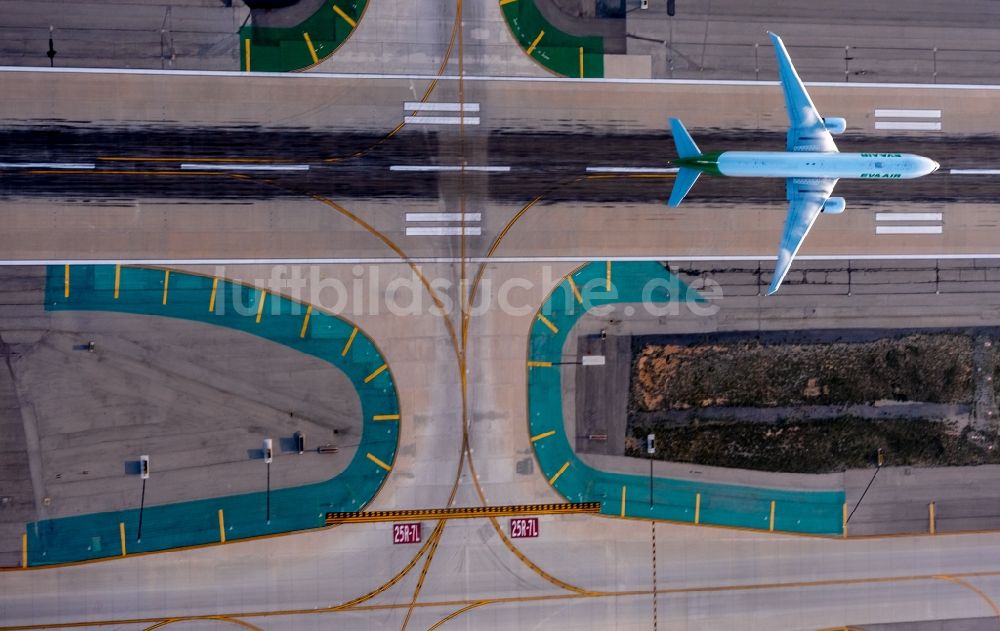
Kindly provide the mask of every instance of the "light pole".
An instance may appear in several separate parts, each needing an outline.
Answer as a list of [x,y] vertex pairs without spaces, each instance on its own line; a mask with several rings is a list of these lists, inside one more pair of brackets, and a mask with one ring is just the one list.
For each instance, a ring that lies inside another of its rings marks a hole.
[[266,495],[266,522],[270,524],[270,466],[273,459],[273,443],[271,438],[265,438],[263,445],[264,458],[267,470]]
[[655,434],[651,433],[647,435],[647,443],[646,450],[649,457],[650,470],[649,485],[649,505],[651,509],[653,506],[653,456],[655,453]]
[[149,467],[149,455],[140,455],[140,473],[142,484],[140,507],[137,532],[137,541],[141,541],[142,526],[143,522],[144,501],[146,486],[146,482],[149,477],[150,470]]

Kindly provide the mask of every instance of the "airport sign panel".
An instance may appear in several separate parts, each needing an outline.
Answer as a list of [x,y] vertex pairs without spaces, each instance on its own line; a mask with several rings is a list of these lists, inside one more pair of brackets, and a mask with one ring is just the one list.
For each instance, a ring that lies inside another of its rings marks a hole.
[[393,544],[409,544],[421,542],[421,522],[411,523],[393,524]]
[[510,518],[509,532],[512,539],[517,538],[534,538],[539,536],[539,523],[537,517],[529,517],[525,518]]

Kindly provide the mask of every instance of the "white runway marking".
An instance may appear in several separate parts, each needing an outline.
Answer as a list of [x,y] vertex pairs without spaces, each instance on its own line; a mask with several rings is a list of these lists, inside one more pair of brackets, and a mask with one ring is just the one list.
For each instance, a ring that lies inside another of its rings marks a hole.
[[460,116],[452,117],[424,116],[404,116],[404,122],[410,124],[445,125],[452,124],[456,125],[462,123],[470,125],[480,125],[480,117],[464,117]]
[[906,122],[884,121],[875,121],[875,130],[896,130],[919,131],[940,131],[942,127],[940,122]]
[[310,166],[298,164],[290,165],[244,164],[225,164],[203,163],[182,163],[179,167],[183,170],[207,170],[230,171],[308,171]]
[[911,118],[941,118],[941,110],[921,110],[899,109],[875,109],[875,117]]
[[[285,81],[323,81],[332,79],[363,80],[395,80],[458,81],[460,77],[456,75],[402,74],[344,73],[278,73],[231,71],[174,70],[104,68],[60,68],[17,66],[0,66],[0,72],[25,72],[110,75],[196,76],[246,78],[268,78]],[[780,86],[779,81],[735,80],[653,79],[624,79],[610,78],[586,79],[559,77],[517,77],[464,75],[461,79],[467,81],[517,82],[524,83],[577,83],[600,84],[756,86]],[[831,87],[849,89],[877,89],[964,90],[1000,90],[1000,84],[947,84],[901,83],[829,82],[805,82],[806,87]]]
[[876,226],[876,234],[942,234],[943,230],[942,226],[939,225],[935,226]]
[[481,227],[477,226],[473,227],[406,227],[405,235],[410,236],[457,236],[461,235],[470,236],[477,236],[481,235]]
[[949,174],[974,175],[1000,175],[1000,169],[951,169]]
[[0,163],[0,168],[15,169],[70,169],[85,170],[94,169],[95,165],[91,163]]
[[459,112],[476,112],[480,111],[480,103],[465,103],[433,102],[404,102],[404,109],[410,111],[436,111]]
[[473,172],[510,172],[511,166],[460,166],[446,165],[442,166],[428,165],[393,165],[389,167],[390,171],[415,172],[458,172],[462,171]]
[[[405,218],[407,222],[434,222],[463,221],[463,213],[422,213],[414,212],[412,213],[406,213]],[[481,221],[481,213],[465,213],[464,218],[466,222],[477,222]]]
[[876,214],[876,221],[941,221],[943,213],[914,213],[900,212],[896,213],[890,212],[881,212]]
[[[651,261],[684,262],[739,262],[774,261],[777,257],[773,254],[699,255],[672,255],[667,252],[655,255],[641,256],[525,256],[483,257],[412,257],[405,259],[398,257],[288,258],[193,258],[159,259],[0,259],[0,266],[77,265],[108,265],[115,264],[141,266],[250,265],[313,265],[380,264],[432,263],[451,264],[463,262],[507,264],[528,263],[584,263],[598,261],[627,262]],[[796,255],[797,261],[891,261],[895,260],[918,261],[953,260],[1000,260],[1000,252],[974,252],[970,253],[862,254],[834,254]]]
[[638,167],[621,167],[597,166],[595,167],[587,167],[585,171],[595,173],[649,173],[658,174],[677,173],[679,169],[675,168]]

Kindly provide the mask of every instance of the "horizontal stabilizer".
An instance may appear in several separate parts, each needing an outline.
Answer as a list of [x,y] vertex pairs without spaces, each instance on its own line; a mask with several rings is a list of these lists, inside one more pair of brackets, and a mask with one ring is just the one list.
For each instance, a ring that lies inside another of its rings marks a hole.
[[670,118],[671,129],[678,157],[683,158],[697,157],[702,154],[699,149],[680,120],[676,118]]
[[669,207],[678,207],[682,201],[694,185],[701,173],[699,170],[685,167],[680,167],[676,176],[675,181],[668,204]]

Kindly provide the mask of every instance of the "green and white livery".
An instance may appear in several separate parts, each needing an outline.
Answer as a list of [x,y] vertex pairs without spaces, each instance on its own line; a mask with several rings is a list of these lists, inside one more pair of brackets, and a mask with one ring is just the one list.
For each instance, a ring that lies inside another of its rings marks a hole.
[[939,168],[938,163],[926,157],[900,153],[840,153],[831,135],[845,132],[846,119],[821,117],[796,72],[780,37],[768,32],[776,51],[780,77],[790,122],[785,152],[730,151],[702,153],[679,120],[671,117],[670,122],[678,156],[674,163],[679,168],[668,206],[678,206],[702,173],[735,177],[756,177],[785,178],[789,208],[777,256],[775,272],[767,292],[769,296],[776,292],[787,273],[794,257],[819,214],[839,214],[847,207],[843,197],[830,197],[838,179],[912,179],[932,173]]

